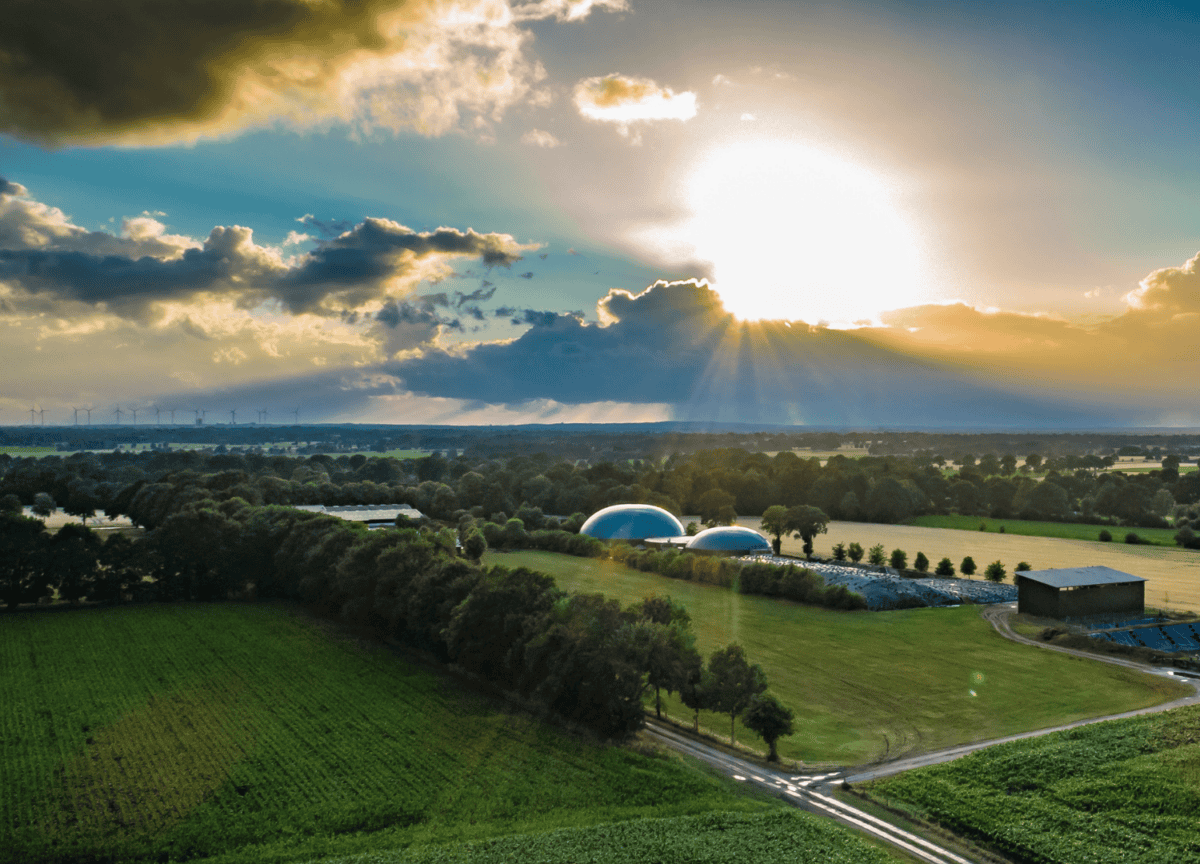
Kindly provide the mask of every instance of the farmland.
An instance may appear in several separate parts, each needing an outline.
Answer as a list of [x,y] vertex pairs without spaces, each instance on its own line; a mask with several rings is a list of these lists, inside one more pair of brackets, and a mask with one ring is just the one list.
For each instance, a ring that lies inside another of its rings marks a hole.
[[956,515],[916,516],[908,523],[920,527],[975,531],[979,532],[981,524],[986,528],[981,533],[1003,533],[1024,536],[1051,537],[1099,542],[1099,532],[1107,529],[1115,542],[1121,542],[1127,533],[1136,533],[1143,543],[1172,547],[1176,546],[1174,539],[1176,528],[1129,528],[1087,524],[986,518]]
[[788,809],[761,814],[714,813],[698,816],[630,822],[504,838],[454,847],[389,852],[328,860],[321,864],[483,864],[498,861],[535,861],[544,864],[570,864],[584,860],[596,864],[638,864],[650,861],[693,862],[741,864],[741,862],[799,860],[832,864],[886,864],[897,860],[888,852],[870,846],[830,823]]
[[1019,860],[1090,864],[1194,861],[1200,859],[1200,708],[1192,706],[1149,717],[1126,719],[1057,733],[1041,738],[996,746],[945,765],[916,770],[869,784],[866,791],[873,797],[933,819],[955,831],[988,843]]
[[[735,641],[743,645],[752,661],[762,665],[775,695],[797,711],[797,735],[779,741],[782,758],[821,763],[854,764],[1004,735],[1159,703],[1190,691],[1165,679],[1017,645],[998,636],[980,616],[978,607],[851,613],[834,612],[643,573],[606,561],[538,552],[488,553],[485,562],[527,566],[553,575],[562,589],[602,593],[629,603],[653,594],[668,594],[688,608],[702,654]],[[729,718],[704,712],[701,723],[715,734],[728,736]],[[688,723],[692,713],[674,699],[665,701],[671,716]],[[765,749],[760,739],[739,725],[738,740]]]
[[[1024,560],[1037,569],[1102,565],[1147,578],[1146,601],[1149,606],[1181,610],[1200,610],[1200,552],[1173,547],[1148,546],[1031,536],[927,527],[837,521],[829,523],[828,533],[816,537],[815,552],[826,557],[837,542],[858,542],[865,548],[880,542],[887,551],[898,547],[908,552],[910,562],[920,550],[935,564],[943,556],[950,557],[956,567],[964,556],[971,555],[981,570],[991,561],[1002,560],[1010,573],[1018,562]],[[782,550],[789,554],[802,555],[801,541],[785,537]],[[758,529],[761,519],[743,518],[738,523]]]
[[5,617],[0,636],[0,861],[67,861],[91,858],[143,859],[163,855],[183,859],[217,855],[223,861],[280,861],[585,827],[642,818],[676,818],[717,810],[756,813],[775,806],[677,760],[590,744],[539,723],[506,714],[441,677],[385,652],[332,636],[288,606],[180,605],[25,612]]

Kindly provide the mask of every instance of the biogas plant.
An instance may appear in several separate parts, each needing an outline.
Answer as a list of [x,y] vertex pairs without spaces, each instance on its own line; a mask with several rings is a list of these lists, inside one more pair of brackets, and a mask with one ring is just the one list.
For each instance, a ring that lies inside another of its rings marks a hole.
[[703,554],[742,555],[771,554],[771,545],[761,534],[749,528],[734,526],[722,526],[706,529],[693,536],[687,535],[682,523],[673,514],[657,506],[637,504],[621,504],[604,508],[591,516],[580,529],[580,533],[607,541],[616,540],[643,544],[651,548],[675,548]]
[[688,537],[680,519],[661,507],[643,504],[618,504],[598,510],[581,526],[580,533],[605,541],[617,541],[659,549],[672,549],[688,553],[737,557],[748,563],[796,564],[819,574],[828,585],[842,585],[865,598],[869,609],[884,610],[916,606],[953,606],[964,602],[979,603],[1010,602],[1017,599],[1017,587],[973,580],[929,578],[909,578],[888,567],[800,560],[774,556],[770,543],[761,533],[743,526],[717,526]]

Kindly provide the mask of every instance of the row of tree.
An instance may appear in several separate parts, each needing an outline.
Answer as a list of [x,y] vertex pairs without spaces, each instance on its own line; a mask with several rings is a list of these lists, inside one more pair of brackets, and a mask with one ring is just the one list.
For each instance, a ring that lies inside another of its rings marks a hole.
[[[600,595],[568,594],[556,588],[551,577],[525,569],[483,568],[456,555],[454,532],[448,529],[374,531],[328,516],[278,506],[254,507],[233,499],[184,503],[140,541],[118,534],[104,543],[87,527],[74,523],[51,535],[40,520],[0,512],[0,597],[9,609],[56,594],[64,601],[213,600],[277,597],[296,598],[350,623],[365,626],[422,651],[604,737],[624,737],[641,726],[646,688],[686,693],[688,704],[738,716],[766,686],[759,669],[748,666],[736,645],[724,650],[742,661],[699,662],[685,609],[654,597],[627,609]],[[774,709],[761,700],[754,717],[767,717]]]

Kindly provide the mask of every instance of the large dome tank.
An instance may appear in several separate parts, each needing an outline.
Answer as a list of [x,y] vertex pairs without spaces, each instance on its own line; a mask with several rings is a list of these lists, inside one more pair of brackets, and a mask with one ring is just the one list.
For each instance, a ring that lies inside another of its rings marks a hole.
[[679,520],[667,510],[652,505],[634,504],[621,504],[607,507],[596,512],[581,526],[580,533],[603,540],[619,540],[642,541],[648,538],[683,536],[685,532]]
[[736,554],[771,554],[773,550],[770,544],[762,534],[750,528],[738,526],[720,526],[707,529],[698,533],[687,543],[686,550],[696,552]]

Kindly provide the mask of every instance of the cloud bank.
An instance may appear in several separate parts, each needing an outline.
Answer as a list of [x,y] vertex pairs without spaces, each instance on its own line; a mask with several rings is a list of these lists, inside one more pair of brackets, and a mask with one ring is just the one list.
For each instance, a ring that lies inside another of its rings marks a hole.
[[185,2],[59,0],[49,3],[18,1],[6,5],[0,36],[0,132],[47,145],[115,143],[142,146],[196,141],[282,120],[302,128],[334,121],[355,123],[362,128],[408,129],[435,136],[460,126],[465,113],[475,127],[498,119],[507,108],[536,95],[546,71],[525,52],[532,35],[519,24],[536,20],[581,21],[594,9],[617,11],[627,8],[624,0],[543,0],[523,3],[494,0],[216,0]]

